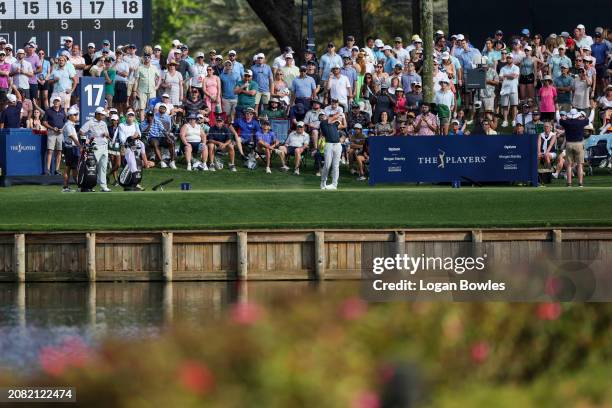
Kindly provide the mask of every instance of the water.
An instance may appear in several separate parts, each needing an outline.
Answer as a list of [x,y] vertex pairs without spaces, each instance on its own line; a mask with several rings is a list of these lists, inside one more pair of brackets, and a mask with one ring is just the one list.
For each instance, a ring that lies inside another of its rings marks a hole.
[[225,309],[239,301],[249,301],[262,302],[276,295],[298,296],[315,291],[331,292],[356,287],[355,282],[328,282],[320,283],[305,281],[264,281],[258,282],[184,282],[162,283],[153,282],[133,283],[50,283],[0,284],[0,369],[17,370],[22,373],[31,372],[38,369],[38,357],[42,347],[59,345],[68,338],[76,337],[94,348],[104,336],[117,336],[127,338],[139,338],[156,335],[164,325],[180,320],[198,324],[222,317]]

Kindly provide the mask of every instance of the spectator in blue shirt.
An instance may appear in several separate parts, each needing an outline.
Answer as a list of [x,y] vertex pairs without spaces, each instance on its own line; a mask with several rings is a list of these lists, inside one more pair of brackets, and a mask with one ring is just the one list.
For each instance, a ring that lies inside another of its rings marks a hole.
[[239,62],[236,58],[237,54],[235,50],[230,50],[228,54],[228,58],[231,63],[232,63],[232,71],[237,74],[238,74],[239,78],[243,78],[245,70],[243,64]]
[[594,37],[594,42],[591,46],[591,54],[595,59],[595,65],[597,82],[596,87],[596,93],[600,94],[603,88],[603,80],[605,76],[606,70],[606,62],[608,50],[608,46],[603,40],[603,35],[600,31],[596,31]]
[[357,91],[357,72],[353,65],[352,59],[349,57],[344,57],[343,62],[344,64],[341,69],[341,74],[348,78],[353,95],[349,95],[349,97],[354,97]]
[[219,77],[221,81],[222,105],[223,112],[227,113],[230,122],[234,122],[235,114],[238,97],[234,91],[235,88],[242,77],[235,70],[235,64],[239,64],[237,61],[232,63],[231,59],[224,62],[224,68]]
[[12,94],[8,94],[7,97],[9,103],[6,107],[0,114],[0,129],[9,128],[20,128],[21,111],[22,107],[21,102],[17,102],[16,96]]
[[251,70],[253,74],[253,79],[258,85],[258,90],[255,97],[255,105],[259,111],[261,105],[268,105],[270,98],[270,91],[272,87],[273,79],[273,75],[271,67],[264,63],[265,57],[264,53],[257,54],[256,63],[252,66]]
[[386,45],[383,49],[385,57],[384,71],[388,74],[391,75],[395,66],[398,62],[398,61],[394,56],[392,47],[388,45]]
[[244,155],[242,145],[243,142],[249,144],[253,142],[254,137],[257,132],[262,131],[259,123],[255,118],[255,109],[248,107],[244,113],[244,117],[237,118],[230,126],[230,130],[234,136],[240,156],[244,159]]
[[451,129],[450,129],[448,134],[451,135],[464,135],[464,133],[460,126],[459,120],[453,119],[451,123]]
[[326,82],[330,75],[332,67],[337,66],[342,66],[342,59],[335,51],[335,45],[330,41],[327,46],[328,52],[322,56],[319,63],[320,71],[320,76],[323,81]]
[[292,83],[291,88],[292,93],[291,104],[292,105],[299,103],[303,104],[308,109],[310,109],[311,100],[316,97],[316,84],[314,79],[306,74],[307,72],[307,66],[304,65],[300,67],[300,73],[299,77],[295,78]]
[[[274,132],[271,131],[271,127],[270,122],[264,121],[262,124],[262,129],[256,135],[257,145],[257,149],[261,154],[265,154],[266,160],[266,173],[271,174],[270,164],[272,153],[278,148],[279,142]],[[287,168],[282,170],[288,170],[288,166]]]

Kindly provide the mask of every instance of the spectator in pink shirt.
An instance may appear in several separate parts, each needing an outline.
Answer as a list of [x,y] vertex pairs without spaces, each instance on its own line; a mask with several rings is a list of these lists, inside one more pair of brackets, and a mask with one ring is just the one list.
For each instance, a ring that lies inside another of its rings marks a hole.
[[549,75],[545,75],[543,79],[543,85],[539,91],[540,105],[540,109],[542,120],[546,121],[550,121],[555,120],[555,113],[557,109],[556,102],[557,95],[557,91],[553,84],[552,77]]
[[7,63],[5,59],[6,55],[4,50],[0,50],[0,101],[6,100],[6,96],[10,88],[9,79],[11,68],[11,64]]

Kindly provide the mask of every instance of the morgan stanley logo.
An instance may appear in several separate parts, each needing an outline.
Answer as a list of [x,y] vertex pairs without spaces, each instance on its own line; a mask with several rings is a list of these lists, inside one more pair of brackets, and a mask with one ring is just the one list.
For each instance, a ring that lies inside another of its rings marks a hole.
[[12,145],[11,147],[11,151],[15,151],[18,153],[20,153],[24,151],[36,151],[36,146],[34,145],[23,145],[20,143],[17,145]]
[[470,164],[485,163],[487,159],[487,155],[479,156],[468,156],[458,155],[452,156],[448,155],[444,150],[438,148],[438,152],[437,156],[431,156],[417,157],[418,163],[420,165],[437,165],[437,168],[445,169],[448,164],[461,165]]

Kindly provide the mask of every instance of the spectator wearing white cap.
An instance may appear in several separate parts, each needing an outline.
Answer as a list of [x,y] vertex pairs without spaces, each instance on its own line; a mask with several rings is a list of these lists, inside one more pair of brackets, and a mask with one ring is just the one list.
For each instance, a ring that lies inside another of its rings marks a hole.
[[293,49],[288,46],[283,49],[283,50],[282,54],[274,59],[272,64],[273,72],[274,73],[279,69],[285,66],[286,64],[287,55],[293,55]]
[[291,53],[285,55],[286,62],[284,66],[279,69],[283,73],[284,79],[288,88],[292,87],[293,80],[299,76],[300,74],[299,68],[295,64],[293,54],[289,54]]
[[189,70],[190,76],[190,82],[191,88],[195,88],[199,91],[202,98],[204,95],[202,88],[203,81],[206,76],[208,65],[205,60],[205,56],[204,52],[200,52],[196,53],[196,58],[194,64],[190,66]]
[[51,73],[49,77],[48,82],[53,85],[53,93],[50,97],[60,97],[61,103],[66,113],[70,106],[70,97],[77,85],[76,74],[67,67],[67,56],[61,55],[57,60],[58,62],[56,68]]
[[102,192],[108,192],[112,191],[107,186],[107,181],[106,176],[108,164],[108,144],[110,137],[106,121],[107,113],[104,108],[98,107],[95,111],[94,117],[88,120],[80,129],[80,134],[86,138],[86,143],[95,143],[96,149],[94,152],[97,162],[97,182]]
[[21,117],[22,103],[17,101],[17,97],[13,94],[8,94],[6,97],[8,101],[8,105],[0,113],[0,129],[9,128],[21,128]]
[[327,82],[332,71],[332,67],[336,66],[341,67],[342,65],[342,58],[337,54],[335,50],[335,46],[333,42],[329,42],[327,45],[327,52],[321,56],[319,63],[319,67],[320,69],[319,74],[321,78],[322,82],[322,88],[327,89]]
[[[274,76],[271,67],[265,63],[265,56],[262,52],[256,55],[255,63],[251,68],[250,72],[253,80],[257,85],[255,97],[255,105],[258,112],[264,106],[268,104],[271,96],[271,91],[273,87]],[[240,95],[239,97],[238,106],[241,106]]]
[[435,93],[434,99],[434,103],[436,103],[438,111],[438,116],[442,135],[447,135],[448,133],[451,115],[454,110],[456,105],[455,101],[455,97],[453,93],[450,89],[450,85],[449,80],[443,80],[440,81],[440,90]]
[[576,49],[579,50],[580,54],[584,55],[582,52],[582,47],[586,47],[590,49],[591,45],[593,44],[593,40],[591,36],[586,35],[586,30],[584,24],[578,24],[574,31],[575,37],[574,35],[574,40],[576,44]]
[[5,47],[6,56],[5,61],[6,62],[12,65],[16,60],[15,56],[12,54],[14,54],[14,50],[12,44],[6,44]]
[[386,45],[383,47],[384,59],[384,72],[390,75],[393,73],[393,70],[396,64],[399,62],[395,57],[392,46]]
[[245,70],[244,65],[237,60],[237,52],[234,50],[230,50],[228,53],[228,59],[232,64],[232,71],[237,74],[239,78],[242,78]]
[[136,76],[138,71],[141,64],[140,57],[136,53],[136,47],[130,44],[125,47],[122,51],[124,52],[123,61],[128,64],[129,69],[128,80],[128,97],[131,96],[131,92],[134,88],[134,85],[136,81]]
[[6,52],[0,48],[0,102],[5,100],[7,94],[8,94],[10,86],[10,81],[11,65],[6,60]]
[[147,108],[149,100],[155,97],[156,93],[160,86],[161,79],[159,73],[155,67],[151,65],[151,55],[145,53],[143,56],[143,64],[141,64],[136,72],[133,87],[132,86],[131,100],[135,102],[136,106],[140,113],[141,122],[144,119],[144,112]]
[[68,185],[71,173],[75,181],[77,177],[77,169],[79,157],[79,152],[80,144],[78,135],[75,126],[78,119],[78,109],[70,108],[67,113],[67,119],[62,129],[63,152],[64,156],[65,164],[63,172],[63,185],[62,192],[70,192],[72,191]]
[[503,109],[503,116],[504,120],[502,123],[502,127],[508,127],[508,116],[511,110],[512,126],[515,126],[515,118],[517,113],[518,99],[518,79],[520,74],[520,70],[518,66],[514,65],[513,60],[513,56],[511,53],[506,55],[506,65],[501,68],[499,76],[502,81],[502,86],[500,92],[500,104]]
[[410,59],[410,52],[403,47],[403,42],[402,37],[397,36],[399,37],[395,37],[394,42],[393,50],[395,54],[398,61],[404,66],[405,62]]
[[495,99],[497,86],[500,84],[498,74],[494,66],[494,64],[490,64],[487,57],[483,57],[483,62],[486,59],[485,88],[480,90],[480,95],[483,105],[484,111],[493,111],[495,107]]
[[35,77],[32,66],[25,58],[25,52],[22,48],[17,51],[17,60],[12,64],[11,69],[11,75],[13,79],[14,84],[18,89],[23,98],[30,99],[30,86],[29,82],[30,78]]
[[153,51],[151,59],[151,64],[157,68],[160,73],[166,68],[166,63],[164,59],[163,58],[162,52],[162,48],[160,45],[156,45],[153,47]]
[[176,39],[172,41],[172,47],[168,53],[166,64],[170,63],[171,61],[175,61],[175,58],[178,50],[180,53],[180,48],[182,45],[180,41],[181,40]]
[[36,48],[37,48],[35,43],[31,42],[25,45],[25,49],[26,53],[25,60],[31,64],[34,76],[33,74],[28,80],[30,85],[29,90],[30,92],[27,98],[31,100],[38,108],[37,94],[38,96],[38,76],[42,71],[42,62],[40,58],[36,52]]
[[591,106],[590,104],[591,88],[593,84],[592,78],[588,76],[585,67],[578,68],[578,75],[574,78],[572,87],[573,91],[572,106],[577,109],[586,111],[588,116]]
[[326,88],[329,92],[330,98],[332,100],[336,99],[343,108],[346,113],[349,105],[352,101],[352,90],[350,82],[348,78],[341,74],[340,66],[339,65],[333,66],[330,74],[326,82]]
[[63,37],[63,42],[60,46],[60,48],[56,51],[55,56],[56,59],[65,52],[68,51],[69,54],[73,44],[73,38],[70,36],[65,36],[67,37]]
[[61,107],[61,98],[57,96],[51,97],[52,106],[46,110],[43,120],[43,125],[47,130],[46,170],[45,174],[47,175],[51,174],[51,159],[54,152],[55,154],[55,174],[59,176],[60,170],[63,138],[62,133],[62,129],[66,121],[66,115],[64,111]]
[[310,136],[305,132],[305,125],[303,121],[298,121],[296,125],[296,130],[292,131],[287,138],[284,144],[278,148],[284,154],[280,155],[282,162],[282,168],[286,166],[286,159],[291,156],[295,156],[294,174],[299,175],[300,171],[301,158],[302,154],[308,150],[310,140]]
[[547,62],[550,67],[551,73],[553,80],[557,78],[561,75],[561,65],[567,65],[568,67],[572,67],[572,62],[570,58],[566,54],[566,46],[562,44],[556,49],[557,52],[548,57],[548,61]]
[[95,43],[91,42],[87,44],[87,50],[83,53],[83,57],[85,61],[85,66],[83,70],[83,76],[90,76],[90,72],[89,72],[93,64],[94,58],[95,60],[96,47]]

